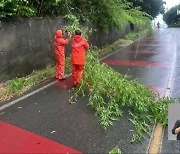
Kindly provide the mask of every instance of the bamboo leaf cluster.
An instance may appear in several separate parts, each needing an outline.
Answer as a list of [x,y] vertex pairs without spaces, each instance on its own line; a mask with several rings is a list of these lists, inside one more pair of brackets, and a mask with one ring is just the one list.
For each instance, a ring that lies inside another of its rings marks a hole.
[[141,141],[146,135],[150,135],[153,123],[157,122],[161,123],[166,126],[167,122],[168,104],[172,102],[172,100],[168,98],[162,98],[157,99],[157,95],[153,92],[149,90],[146,86],[140,84],[134,80],[130,80],[128,76],[124,76],[117,72],[116,72],[111,68],[105,64],[99,62],[97,53],[99,52],[94,50],[96,49],[92,49],[87,55],[85,70],[83,77],[82,83],[78,87],[73,90],[73,95],[69,101],[75,103],[79,97],[85,96],[85,94],[88,94],[89,101],[88,104],[90,107],[94,109],[95,113],[99,118],[100,124],[104,130],[113,125],[114,121],[118,121],[121,116],[127,111],[131,117],[130,121],[134,125],[136,129],[136,133],[132,137],[131,142]]

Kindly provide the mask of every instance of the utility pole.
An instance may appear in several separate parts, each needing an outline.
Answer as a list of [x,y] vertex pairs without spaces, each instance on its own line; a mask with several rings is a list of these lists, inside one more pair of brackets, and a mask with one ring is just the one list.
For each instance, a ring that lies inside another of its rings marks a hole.
[[180,15],[180,10],[177,9],[177,15]]

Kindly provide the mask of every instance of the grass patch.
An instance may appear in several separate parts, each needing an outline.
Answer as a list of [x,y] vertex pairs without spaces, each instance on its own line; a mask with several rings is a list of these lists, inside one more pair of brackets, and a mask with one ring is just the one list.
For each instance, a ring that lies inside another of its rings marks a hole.
[[147,29],[143,30],[139,32],[131,32],[124,37],[128,40],[132,40],[132,41],[143,36],[152,34],[153,32],[153,30],[151,29]]
[[99,54],[98,53],[99,58],[111,52],[121,48],[128,45],[132,44],[134,42],[132,40],[120,39],[116,41],[112,44],[108,44],[106,45],[101,49],[96,50]]
[[140,37],[140,34],[133,32],[130,33],[125,36],[125,38],[130,40],[134,40],[139,37]]
[[150,29],[146,29],[140,32],[132,32],[128,33],[125,37],[125,39],[120,39],[111,44],[109,44],[105,45],[102,49],[97,49],[99,50],[95,51],[99,53],[99,57],[101,57],[109,53],[125,46],[132,44],[134,41],[136,39],[146,35],[152,34],[152,30]]
[[1,90],[0,97],[0,101],[8,100],[13,97],[21,94],[28,90],[32,87],[50,78],[51,77],[53,77],[54,73],[55,67],[48,66],[47,68],[39,71],[35,71],[30,75],[25,77],[19,78],[15,78],[9,81],[8,81],[0,87],[0,92]]

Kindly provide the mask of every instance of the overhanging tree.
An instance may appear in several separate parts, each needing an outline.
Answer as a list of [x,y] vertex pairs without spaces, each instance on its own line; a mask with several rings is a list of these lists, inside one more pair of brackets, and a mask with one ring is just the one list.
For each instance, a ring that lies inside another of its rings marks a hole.
[[60,16],[75,15],[81,23],[90,21],[97,25],[100,29],[106,29],[106,30],[111,27],[116,26],[121,28],[123,27],[129,22],[136,24],[142,23],[146,23],[149,19],[148,15],[141,11],[139,8],[135,7],[130,3],[125,0],[69,0],[50,0],[52,1],[46,0],[2,0],[0,3],[0,8],[1,18],[6,17],[24,17],[39,16],[37,17],[51,16],[49,17],[56,16],[54,17]]
[[180,5],[176,5],[178,6],[173,7],[166,12],[163,16],[163,19],[169,27],[172,26],[179,25],[180,27],[180,15],[177,14],[177,10],[180,10]]
[[36,13],[36,8],[35,8],[28,3],[31,1],[25,0],[1,0],[0,3],[0,20],[1,18],[18,17],[27,17],[34,16]]
[[154,18],[160,13],[164,13],[164,6],[162,6],[166,3],[162,0],[127,0],[132,3],[134,7],[140,7],[142,11],[146,12],[147,13],[153,17]]
[[65,14],[70,13],[75,14],[81,22],[86,21],[90,21],[97,24],[100,27],[98,28],[107,29],[113,26],[122,27],[129,21],[130,22],[135,24],[139,23],[143,21],[145,23],[149,18],[148,14],[147,14],[143,12],[138,8],[136,8],[130,3],[125,0],[88,0],[90,1],[82,0],[62,0],[61,3],[60,7],[62,10],[62,12],[65,16]]

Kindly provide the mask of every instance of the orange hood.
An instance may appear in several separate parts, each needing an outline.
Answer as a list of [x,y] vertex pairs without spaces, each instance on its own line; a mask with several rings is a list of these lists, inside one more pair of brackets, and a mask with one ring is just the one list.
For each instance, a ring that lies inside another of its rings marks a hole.
[[62,32],[62,30],[57,30],[56,33],[56,38],[62,38],[63,37]]
[[83,40],[82,36],[79,35],[75,35],[74,37],[74,41],[78,43],[79,42]]

